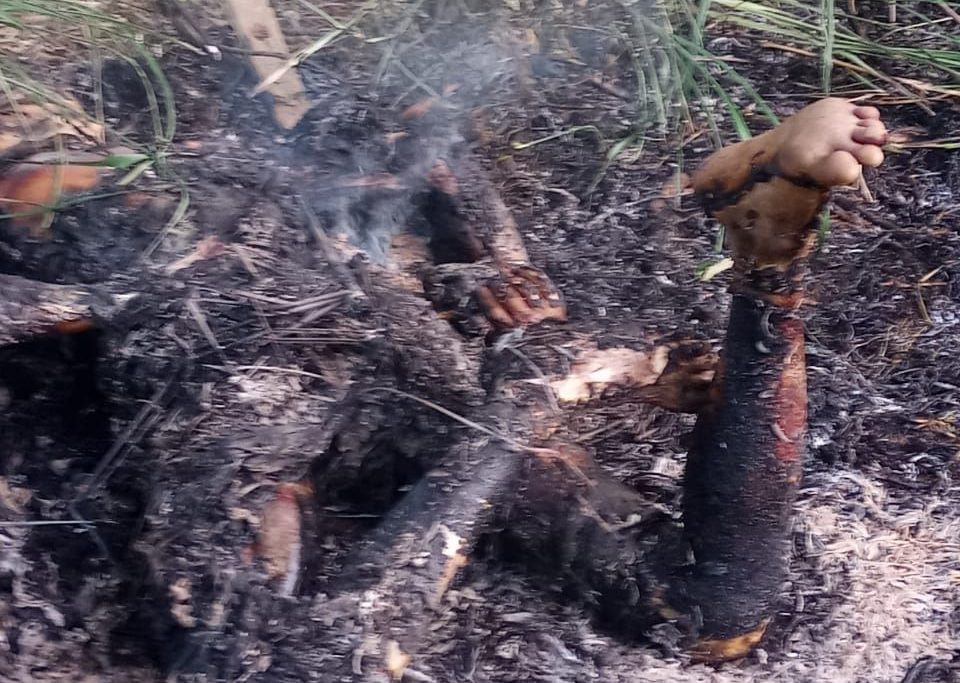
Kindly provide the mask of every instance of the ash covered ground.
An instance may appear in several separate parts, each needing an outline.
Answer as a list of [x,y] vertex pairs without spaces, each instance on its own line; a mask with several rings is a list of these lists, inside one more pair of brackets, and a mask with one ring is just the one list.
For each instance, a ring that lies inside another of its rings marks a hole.
[[[715,254],[716,229],[688,199],[670,194],[672,179],[712,151],[705,110],[691,112],[696,131],[651,130],[607,165],[609,146],[638,131],[637,82],[619,38],[590,29],[621,18],[612,7],[473,12],[462,3],[431,3],[422,13],[380,15],[382,34],[413,17],[388,45],[348,37],[306,61],[300,69],[312,108],[292,133],[273,126],[268,97],[247,97],[256,78],[235,51],[218,62],[179,48],[162,57],[179,113],[169,175],[147,173],[129,195],[98,198],[61,211],[45,239],[0,222],[0,271],[63,284],[119,282],[140,301],[114,328],[0,347],[2,506],[4,521],[92,519],[89,525],[0,527],[0,681],[349,681],[349,616],[323,591],[352,548],[450,446],[478,440],[477,433],[427,406],[377,389],[393,388],[461,413],[483,401],[490,375],[520,378],[564,370],[571,354],[590,345],[634,347],[672,335],[720,344],[729,300],[725,274],[704,283],[697,273]],[[810,411],[809,450],[796,517],[790,581],[765,643],[746,660],[717,667],[691,664],[663,633],[636,644],[601,629],[558,589],[498,556],[491,541],[453,586],[415,671],[434,681],[904,681],[953,681],[949,662],[960,646],[960,518],[956,422],[959,364],[960,160],[954,151],[914,148],[866,175],[874,203],[848,190],[835,193],[830,234],[812,262],[806,323]],[[533,263],[547,274],[567,301],[568,321],[543,323],[498,345],[442,320],[394,256],[395,235],[417,228],[417,179],[436,157],[463,143],[460,122],[468,118],[481,133],[473,144],[520,228]],[[668,511],[677,509],[686,434],[693,422],[620,395],[564,411],[564,435],[594,453],[607,469]],[[278,484],[304,478],[336,494],[302,516],[306,535],[298,583],[287,596],[247,551]],[[714,48],[751,62],[743,68],[782,118],[812,100],[819,71],[815,61],[759,48],[749,35],[722,35]],[[123,64],[110,62],[103,72],[105,114],[114,128],[138,134],[150,129],[142,86]],[[890,128],[934,140],[960,128],[957,99],[930,100],[931,113],[871,92]],[[187,267],[172,267],[212,235],[231,248]],[[66,67],[57,85],[84,93],[90,70],[80,63]],[[313,28],[292,5],[281,14],[288,37],[309,36]],[[415,122],[402,112],[449,85],[444,101]],[[215,41],[236,47],[228,27],[214,14],[202,17]],[[390,175],[403,187],[349,185],[346,179]],[[726,143],[735,139],[719,103],[713,104]],[[359,471],[325,470],[333,452]],[[185,219],[170,226],[185,189],[190,199]],[[747,120],[756,133],[769,125],[758,115]],[[839,82],[840,94],[863,94]]]

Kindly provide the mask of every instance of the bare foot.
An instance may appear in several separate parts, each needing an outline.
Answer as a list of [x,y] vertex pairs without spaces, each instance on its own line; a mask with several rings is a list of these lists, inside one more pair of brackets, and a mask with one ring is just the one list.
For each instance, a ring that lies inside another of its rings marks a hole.
[[805,253],[811,244],[814,233],[812,223],[832,186],[856,183],[863,166],[877,167],[884,161],[881,146],[886,141],[886,130],[877,109],[836,98],[826,98],[809,105],[774,129],[749,140],[726,147],[711,155],[693,176],[693,187],[708,212],[728,228],[729,243],[739,267],[784,266]]

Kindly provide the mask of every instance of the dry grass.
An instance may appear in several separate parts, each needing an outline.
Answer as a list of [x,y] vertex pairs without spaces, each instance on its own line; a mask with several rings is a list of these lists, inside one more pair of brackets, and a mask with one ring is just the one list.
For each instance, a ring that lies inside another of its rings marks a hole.
[[955,505],[957,489],[946,492],[946,496],[920,496],[895,500],[882,483],[859,471],[838,471],[809,482],[817,486],[801,504],[798,530],[815,577],[822,581],[823,593],[835,596],[836,604],[821,623],[799,629],[787,646],[797,657],[777,668],[778,680],[795,680],[801,675],[811,680],[856,681],[898,681],[913,662],[925,656],[948,658],[960,648],[960,637],[950,625],[960,598],[960,512]]

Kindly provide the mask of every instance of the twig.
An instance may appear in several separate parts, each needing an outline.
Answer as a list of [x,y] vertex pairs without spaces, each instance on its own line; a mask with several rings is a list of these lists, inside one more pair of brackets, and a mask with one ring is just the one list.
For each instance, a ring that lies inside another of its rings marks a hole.
[[196,300],[191,298],[186,301],[186,306],[206,339],[213,349],[222,353],[222,347],[219,343],[212,329],[209,325],[204,314],[200,308],[199,304]]
[[624,89],[603,80],[601,76],[594,75],[587,78],[586,82],[602,91],[624,100],[629,101],[633,99],[630,93]]
[[535,453],[541,453],[552,450],[539,448],[527,445],[508,435],[471,420],[440,405],[431,401],[400,390],[387,387],[374,387],[364,391],[371,393],[380,392],[391,393],[412,400],[452,419],[464,425],[523,451]]
[[303,196],[299,196],[299,200],[304,213],[308,229],[315,239],[322,255],[341,281],[350,286],[349,294],[357,298],[362,297],[366,294],[351,270],[338,256],[335,247],[319,223],[319,220],[314,212]]
[[397,30],[393,35],[393,40],[388,44],[383,56],[380,61],[373,83],[374,87],[378,86],[382,79],[394,54],[396,47],[396,40],[408,30],[424,0],[417,0],[409,9]]
[[541,381],[544,388],[544,393],[553,413],[560,413],[560,408],[555,393],[546,376],[537,364],[532,361],[531,359],[518,349],[513,346],[507,346],[506,348],[526,364]]
[[400,59],[396,59],[395,63],[399,70],[403,72],[406,76],[431,97],[438,101],[443,99],[441,95],[434,89],[426,83],[418,76],[411,71]]
[[[920,96],[911,93],[905,86],[909,85],[922,92],[928,90],[958,96],[957,92],[941,89],[937,89],[932,85],[928,88],[921,87],[918,81],[895,76],[889,76],[865,65],[859,65],[842,59],[833,59],[834,65],[839,66],[854,72],[868,74],[885,81],[911,100],[915,104],[931,115],[935,114],[930,107],[922,101]],[[816,53],[796,47],[768,41],[763,41],[760,46],[814,58]]]
[[[276,366],[256,365],[245,365],[232,368],[217,368],[228,372],[239,371],[253,372],[264,371],[301,376],[316,379],[326,382],[329,379],[318,374],[296,368],[288,368]],[[321,400],[325,400],[334,401],[331,397],[317,397]],[[215,366],[206,366],[210,368]]]
[[[108,478],[107,472],[108,468],[115,468],[122,461],[121,452],[138,440],[154,425],[161,413],[159,403],[173,382],[171,378],[164,385],[157,389],[153,395],[137,414],[124,431],[114,442],[111,447],[100,461],[86,484],[71,502],[71,507],[90,497],[99,485]],[[81,520],[80,515],[74,515],[74,519]]]
[[117,522],[113,520],[95,520],[77,519],[75,520],[39,520],[15,522],[0,522],[0,528],[10,528],[65,525],[70,526],[90,526],[96,523],[103,524],[116,524]]
[[952,8],[949,3],[944,0],[938,0],[937,3],[946,14],[952,18],[960,25],[960,12]]

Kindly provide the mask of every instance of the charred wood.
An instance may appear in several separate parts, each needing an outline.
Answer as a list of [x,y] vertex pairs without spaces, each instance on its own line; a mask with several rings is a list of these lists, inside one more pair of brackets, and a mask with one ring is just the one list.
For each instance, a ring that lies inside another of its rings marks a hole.
[[83,330],[113,322],[139,298],[137,294],[123,291],[121,283],[110,283],[95,286],[63,285],[36,281],[13,275],[0,275],[0,345],[24,340],[32,336],[54,332],[70,332]]
[[[479,442],[463,442],[454,448],[446,462],[423,477],[388,514],[346,562],[338,577],[328,588],[334,599],[355,596],[357,600],[357,619],[361,627],[355,643],[353,669],[356,674],[385,669],[398,679],[415,656],[425,652],[430,647],[432,626],[449,608],[444,602],[445,594],[470,561],[478,536],[487,531],[496,512],[506,499],[515,495],[523,458],[522,448],[512,441],[490,438]],[[509,406],[494,406],[496,412],[511,411]]]

